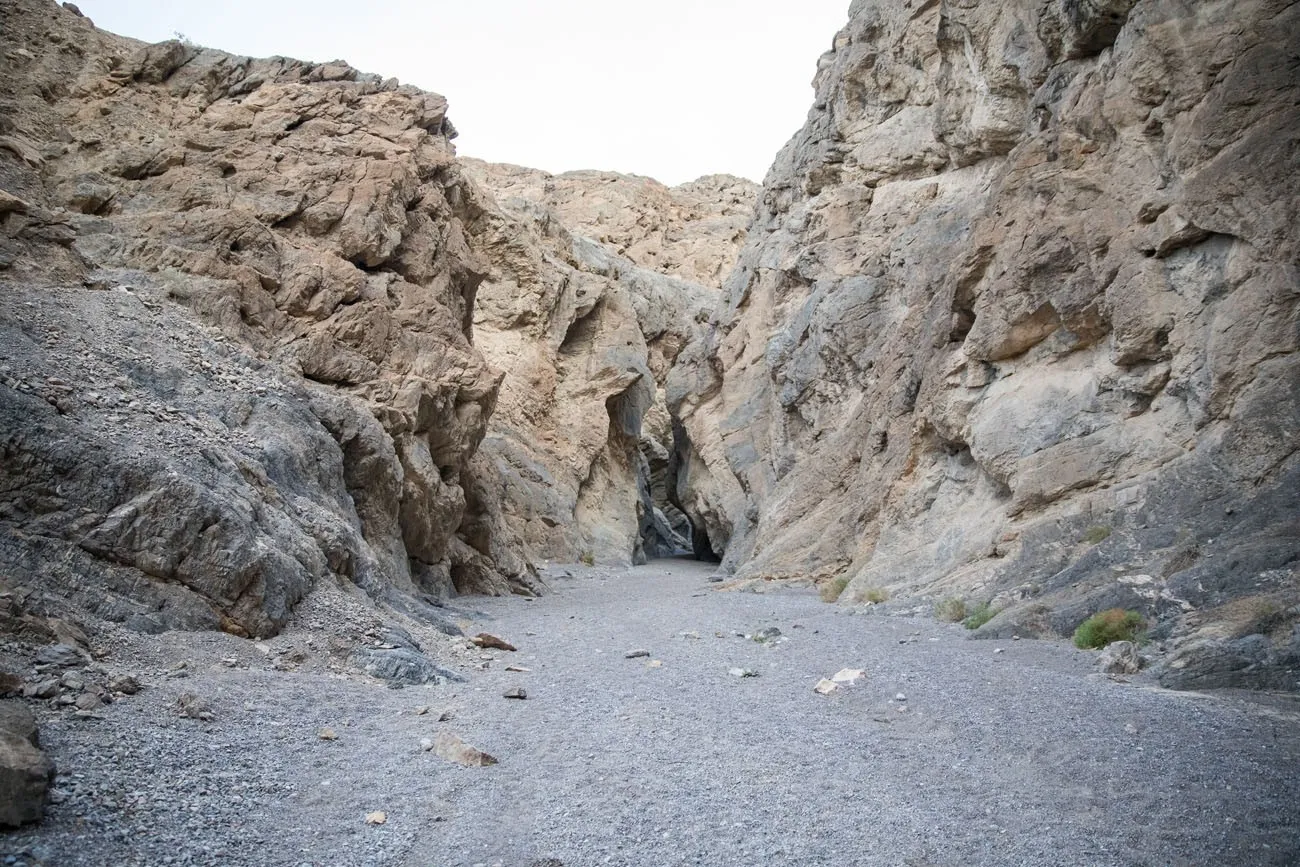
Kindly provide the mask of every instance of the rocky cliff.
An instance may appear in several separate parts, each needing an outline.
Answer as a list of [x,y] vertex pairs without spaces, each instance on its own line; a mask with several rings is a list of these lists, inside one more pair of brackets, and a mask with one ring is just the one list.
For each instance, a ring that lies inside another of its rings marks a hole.
[[1300,555],[1300,212],[1300,5],[1278,1],[1104,0],[980,4],[948,0],[895,4],[859,0],[817,70],[814,107],[765,180],[758,216],[707,333],[685,353],[673,374],[668,400],[690,436],[678,484],[680,499],[739,578],[847,579],[846,602],[891,596],[899,606],[953,597],[989,602],[1000,612],[980,634],[1068,635],[1086,615],[1113,606],[1141,609],[1171,656],[1162,677],[1169,685],[1210,686],[1229,682],[1295,688],[1300,655],[1297,559]]
[[84,613],[145,628],[216,627],[261,636],[278,630],[299,600],[321,580],[339,580],[411,610],[459,591],[528,591],[532,574],[485,491],[476,451],[497,398],[500,376],[471,344],[471,321],[484,267],[467,243],[461,208],[472,192],[455,162],[444,99],[337,64],[242,58],[177,42],[143,45],[98,31],[78,13],[41,0],[6,0],[0,59],[0,357],[0,568],[12,583],[35,580],[50,598],[72,599]]
[[670,189],[650,179],[595,171],[553,176],[536,170],[464,160],[465,168],[487,195],[480,215],[469,224],[471,242],[487,264],[487,275],[478,291],[474,327],[476,345],[504,375],[499,401],[481,452],[495,464],[496,498],[530,560],[634,562],[691,549],[691,525],[671,501],[669,475],[675,437],[662,386],[681,349],[697,336],[720,290],[720,277],[733,263],[753,211],[757,186],[736,177],[712,176]]
[[146,631],[209,627],[258,636],[277,632],[310,589],[329,579],[437,621],[434,606],[457,593],[537,592],[532,561],[593,559],[624,563],[690,548],[690,525],[667,496],[673,433],[661,388],[680,349],[696,336],[744,237],[758,188],[720,175],[671,189],[648,179],[593,172],[559,176],[456,159],[444,98],[336,63],[244,58],[179,42],[146,45],[99,31],[74,9],[39,0],[5,0],[0,62],[0,496],[0,591],[10,586],[43,614],[106,619]]

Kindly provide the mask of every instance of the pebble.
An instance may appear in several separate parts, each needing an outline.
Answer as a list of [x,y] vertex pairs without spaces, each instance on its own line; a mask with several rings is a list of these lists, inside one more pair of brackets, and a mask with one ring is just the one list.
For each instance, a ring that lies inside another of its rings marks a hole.
[[635,649],[627,651],[623,656],[627,659],[631,659],[645,657],[650,657],[650,651],[645,649]]
[[527,691],[522,687],[517,686],[507,689],[503,694],[503,698],[522,700],[527,699]]

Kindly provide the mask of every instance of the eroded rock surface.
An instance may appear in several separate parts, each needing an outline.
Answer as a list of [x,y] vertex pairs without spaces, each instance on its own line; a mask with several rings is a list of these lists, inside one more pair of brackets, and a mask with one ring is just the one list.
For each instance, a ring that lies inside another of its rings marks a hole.
[[414,610],[454,592],[528,590],[532,573],[475,475],[475,454],[497,397],[500,376],[471,344],[471,317],[484,267],[468,247],[460,211],[467,184],[454,160],[445,99],[344,65],[243,58],[175,42],[145,45],[97,31],[85,18],[43,0],[5,0],[0,73],[0,281],[0,564],[74,600],[88,613],[143,628],[217,627],[252,636],[273,633],[313,585],[330,578],[356,583],[377,597]]
[[32,713],[18,700],[0,700],[0,827],[10,828],[42,819],[48,789],[55,772],[54,764],[40,748],[37,727]]
[[593,172],[552,176],[532,170],[467,161],[467,170],[487,192],[472,208],[478,214],[468,225],[471,243],[487,264],[487,276],[477,292],[475,344],[505,376],[481,455],[494,463],[500,486],[489,494],[501,502],[506,521],[523,541],[529,559],[571,562],[584,558],[622,564],[691,549],[691,526],[671,501],[669,476],[674,447],[673,426],[665,405],[663,386],[678,354],[696,335],[717,297],[716,276],[734,257],[744,233],[738,222],[753,209],[753,184],[720,175],[670,189],[648,179]]
[[1143,610],[1157,639],[1219,627],[1202,645],[1233,657],[1221,665],[1180,661],[1167,677],[1223,685],[1223,670],[1245,672],[1236,682],[1295,685],[1300,539],[1300,234],[1300,172],[1300,7],[1287,2],[933,3],[905,5],[857,1],[850,22],[818,64],[814,109],[766,178],[759,213],[709,332],[678,362],[668,394],[692,441],[680,484],[683,504],[739,577],[849,577],[845,600],[860,601],[873,591],[912,601],[952,596],[991,601],[1001,612],[980,634],[1068,634],[1086,615],[1115,605]]

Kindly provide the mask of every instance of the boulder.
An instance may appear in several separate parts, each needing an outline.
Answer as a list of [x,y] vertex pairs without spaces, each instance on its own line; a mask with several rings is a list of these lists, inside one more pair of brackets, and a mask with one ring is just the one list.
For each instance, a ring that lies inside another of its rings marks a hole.
[[55,773],[54,763],[40,750],[36,723],[30,711],[19,700],[0,701],[0,827],[13,827],[40,820],[43,816],[46,795]]

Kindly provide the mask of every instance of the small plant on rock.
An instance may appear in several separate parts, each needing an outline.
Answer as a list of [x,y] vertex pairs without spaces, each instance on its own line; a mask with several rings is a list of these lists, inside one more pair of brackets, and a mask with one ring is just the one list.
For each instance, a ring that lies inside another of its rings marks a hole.
[[955,623],[964,620],[967,615],[967,609],[965,601],[957,597],[949,597],[936,604],[934,608],[934,616],[941,621]]
[[1112,531],[1112,527],[1101,525],[1096,525],[1089,528],[1085,534],[1084,541],[1095,545],[1103,541],[1111,535]]
[[846,576],[840,576],[823,583],[819,591],[821,600],[828,603],[832,603],[838,600],[849,583],[849,578]]
[[1082,649],[1099,649],[1117,641],[1132,641],[1139,644],[1146,625],[1144,618],[1136,611],[1117,608],[1113,608],[1093,615],[1081,623],[1076,629],[1073,635],[1073,644]]
[[878,587],[872,587],[867,590],[864,595],[865,601],[875,604],[880,604],[886,602],[889,598],[889,593],[886,589]]
[[579,557],[580,562],[584,565],[589,566],[593,566],[595,562],[595,556],[593,552],[589,550],[584,550]]
[[963,619],[962,623],[967,629],[974,630],[979,628],[991,620],[998,612],[991,605],[991,603],[986,601],[979,604]]

